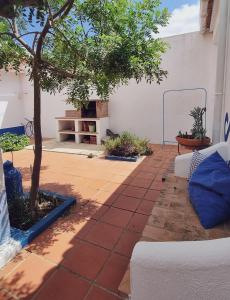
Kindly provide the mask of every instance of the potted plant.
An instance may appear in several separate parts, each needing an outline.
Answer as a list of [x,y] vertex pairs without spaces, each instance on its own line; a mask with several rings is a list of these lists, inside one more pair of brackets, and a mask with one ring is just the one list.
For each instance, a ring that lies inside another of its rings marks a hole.
[[186,133],[182,133],[180,130],[176,138],[177,142],[182,145],[189,147],[201,147],[208,146],[210,143],[210,138],[206,136],[206,130],[203,126],[203,119],[204,115],[206,112],[206,108],[196,107],[192,110],[191,109],[189,116],[193,117],[194,119],[193,127],[191,130],[191,134]]

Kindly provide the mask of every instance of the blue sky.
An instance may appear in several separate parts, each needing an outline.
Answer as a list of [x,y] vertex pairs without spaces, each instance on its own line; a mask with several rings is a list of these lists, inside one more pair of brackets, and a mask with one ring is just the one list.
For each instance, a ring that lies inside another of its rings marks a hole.
[[162,0],[162,6],[165,7],[166,7],[172,12],[174,9],[186,4],[190,5],[193,4],[197,3],[197,0],[186,0],[188,1],[184,0]]
[[171,18],[169,22],[169,25],[165,28],[160,29],[160,37],[165,37],[180,34],[197,31],[199,31],[199,15],[200,1],[198,0],[162,0],[162,7],[167,7],[171,13]]
[[167,7],[171,13],[171,18],[169,23],[167,27],[161,28],[160,31],[159,37],[164,37],[181,34],[196,31],[200,30],[199,29],[199,14],[200,0],[161,0],[162,2],[161,7]]

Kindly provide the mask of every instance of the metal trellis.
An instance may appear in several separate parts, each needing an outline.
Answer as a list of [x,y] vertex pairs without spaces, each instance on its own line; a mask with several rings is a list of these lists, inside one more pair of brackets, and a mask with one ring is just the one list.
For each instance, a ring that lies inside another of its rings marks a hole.
[[[198,88],[194,88],[176,89],[172,89],[164,91],[163,96],[163,130],[163,136],[162,143],[163,147],[166,143],[174,144],[172,143],[176,143],[178,142],[174,141],[165,140],[165,95],[169,93],[174,93],[172,92],[179,93],[185,91],[194,91],[199,90],[203,92],[204,92],[204,106],[206,109],[207,105],[207,90],[205,88],[201,88],[197,87]],[[205,130],[206,128],[206,110],[205,112]]]

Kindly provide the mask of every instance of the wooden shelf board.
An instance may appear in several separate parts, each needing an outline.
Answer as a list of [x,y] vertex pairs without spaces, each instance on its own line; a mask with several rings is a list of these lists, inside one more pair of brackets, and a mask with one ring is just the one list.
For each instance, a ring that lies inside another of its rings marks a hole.
[[73,135],[77,134],[77,132],[69,130],[60,130],[59,133],[64,134],[75,134]]
[[83,131],[79,132],[67,130],[60,130],[59,133],[62,134],[72,134],[76,135],[74,134],[85,135],[98,135],[98,132],[85,132]]
[[87,132],[81,131],[83,132],[78,132],[78,134],[83,135],[98,135],[98,133],[96,132]]
[[96,121],[101,119],[108,118],[108,116],[104,117],[98,118],[82,118],[66,117],[55,117],[55,119],[62,121],[76,121],[74,120],[83,121]]

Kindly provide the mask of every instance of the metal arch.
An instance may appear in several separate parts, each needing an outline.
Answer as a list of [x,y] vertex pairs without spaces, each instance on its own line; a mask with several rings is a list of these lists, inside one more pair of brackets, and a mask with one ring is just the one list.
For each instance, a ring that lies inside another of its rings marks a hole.
[[[175,141],[169,141],[165,140],[165,96],[167,93],[176,92],[190,91],[194,91],[199,90],[204,92],[205,108],[207,107],[207,89],[197,87],[199,88],[193,88],[177,89],[173,89],[167,90],[163,92],[163,138],[162,143],[163,147],[166,143],[178,143]],[[206,128],[206,110],[205,112],[205,130]]]

